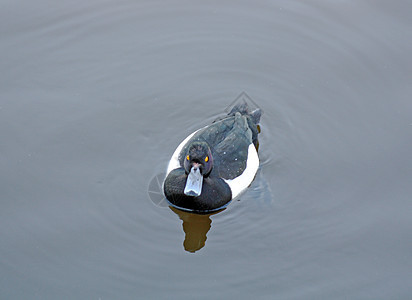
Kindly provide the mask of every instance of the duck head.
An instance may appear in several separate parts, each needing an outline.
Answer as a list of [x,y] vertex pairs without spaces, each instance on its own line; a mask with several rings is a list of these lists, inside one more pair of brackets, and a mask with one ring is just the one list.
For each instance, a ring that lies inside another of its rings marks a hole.
[[186,186],[185,184],[184,194],[197,197],[201,194],[203,182],[203,178],[208,176],[212,170],[213,164],[213,160],[210,149],[209,145],[205,142],[200,141],[196,141],[191,144],[188,148],[188,150],[184,159],[184,168],[187,175]]

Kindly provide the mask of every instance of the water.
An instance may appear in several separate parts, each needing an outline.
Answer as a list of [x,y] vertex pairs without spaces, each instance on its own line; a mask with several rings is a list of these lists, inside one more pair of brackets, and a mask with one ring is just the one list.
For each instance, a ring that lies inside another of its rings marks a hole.
[[[208,298],[273,299],[406,299],[411,297],[412,241],[411,236],[412,154],[412,76],[411,3],[407,1],[262,1],[258,3],[243,1],[174,2],[146,1],[4,1],[0,2],[0,232],[0,299],[204,299]],[[166,170],[168,160],[176,147],[187,135],[219,115],[244,90],[263,110],[260,143],[261,168],[248,192],[221,212],[208,216],[195,216],[172,210],[160,202],[153,202],[148,191],[151,180]]]

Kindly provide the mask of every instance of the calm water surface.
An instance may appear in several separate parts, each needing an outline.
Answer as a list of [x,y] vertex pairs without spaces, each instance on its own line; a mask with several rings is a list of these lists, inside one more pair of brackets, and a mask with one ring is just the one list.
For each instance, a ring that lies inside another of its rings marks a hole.
[[[410,1],[174,1],[16,1],[0,0],[0,286],[0,298],[5,299],[271,299],[409,299],[412,295],[412,200],[412,6]],[[220,213],[202,216],[179,212],[153,200],[148,192],[152,179],[165,172],[169,158],[182,139],[220,114],[244,90],[264,111],[260,141],[261,168],[247,193]]]

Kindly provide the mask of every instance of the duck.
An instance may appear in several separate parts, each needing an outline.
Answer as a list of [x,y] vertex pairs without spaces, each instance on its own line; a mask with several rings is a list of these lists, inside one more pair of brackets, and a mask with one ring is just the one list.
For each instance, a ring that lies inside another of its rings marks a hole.
[[163,184],[164,195],[171,206],[181,210],[204,213],[212,212],[223,209],[233,200],[238,198],[253,182],[259,167],[258,146],[259,148],[258,135],[260,131],[259,123],[263,111],[259,107],[251,111],[247,103],[243,102],[236,105],[225,115],[218,118],[210,124],[193,132],[180,143],[174,152],[169,162]]

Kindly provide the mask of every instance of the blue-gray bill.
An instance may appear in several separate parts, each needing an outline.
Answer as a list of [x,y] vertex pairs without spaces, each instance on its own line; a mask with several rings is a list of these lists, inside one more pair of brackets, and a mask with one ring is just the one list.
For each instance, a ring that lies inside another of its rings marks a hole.
[[199,196],[201,193],[202,189],[203,177],[201,173],[199,168],[192,167],[187,179],[184,191],[184,194],[190,196]]

